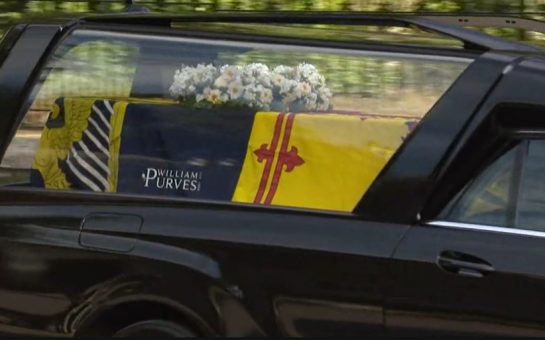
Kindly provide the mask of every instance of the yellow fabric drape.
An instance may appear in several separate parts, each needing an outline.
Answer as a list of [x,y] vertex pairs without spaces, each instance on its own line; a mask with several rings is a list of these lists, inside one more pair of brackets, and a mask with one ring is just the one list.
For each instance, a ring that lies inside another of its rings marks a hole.
[[356,115],[332,114],[313,114],[307,113],[287,114],[271,112],[260,112],[256,114],[242,170],[233,197],[233,201],[351,212],[355,206],[409,132],[408,118],[365,117]]

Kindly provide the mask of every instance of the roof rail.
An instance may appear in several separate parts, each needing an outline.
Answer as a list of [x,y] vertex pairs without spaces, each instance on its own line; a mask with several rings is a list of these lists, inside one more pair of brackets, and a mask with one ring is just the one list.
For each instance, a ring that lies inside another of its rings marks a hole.
[[503,16],[491,15],[473,14],[469,13],[467,14],[461,13],[445,15],[446,14],[428,14],[420,15],[420,17],[451,25],[467,27],[467,26],[482,27],[513,28],[543,33],[545,33],[545,22],[533,19],[513,16]]
[[[174,15],[170,14],[144,14],[140,13],[132,14],[111,14],[81,18],[84,22],[157,26],[170,27],[172,23],[181,22],[185,23],[196,22],[208,23],[212,22],[231,23],[274,23],[297,24],[331,24],[354,25],[393,26],[408,27],[412,26],[455,38],[463,43],[465,49],[482,51],[495,50],[512,50],[530,52],[542,51],[537,47],[504,39],[461,27],[460,17],[456,16],[451,22],[445,22],[448,16],[426,16],[377,13],[345,12],[293,12],[289,11],[271,12],[236,11],[231,12],[195,13]],[[463,20],[470,20],[465,16]]]

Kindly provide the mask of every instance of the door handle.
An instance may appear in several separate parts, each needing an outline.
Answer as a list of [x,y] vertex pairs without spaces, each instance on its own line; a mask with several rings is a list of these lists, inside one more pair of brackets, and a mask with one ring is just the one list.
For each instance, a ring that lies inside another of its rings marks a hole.
[[493,272],[494,270],[493,266],[489,263],[475,256],[455,251],[443,251],[437,258],[437,265],[442,269],[448,272],[463,276],[476,278],[480,278]]

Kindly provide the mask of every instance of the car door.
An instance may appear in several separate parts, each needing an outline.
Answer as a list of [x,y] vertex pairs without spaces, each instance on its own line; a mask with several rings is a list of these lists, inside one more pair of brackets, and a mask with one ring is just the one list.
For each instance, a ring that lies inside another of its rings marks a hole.
[[[524,143],[500,158],[479,176],[453,209],[457,211],[420,226],[413,226],[396,251],[391,266],[392,280],[399,283],[392,286],[389,295],[387,317],[387,326],[391,332],[414,332],[418,334],[473,334],[535,336],[544,334],[543,320],[540,302],[544,297],[545,282],[543,278],[545,267],[543,263],[545,242],[542,231],[543,221],[541,206],[543,199],[542,183],[543,159],[543,141],[534,140]],[[522,171],[517,216],[514,225],[508,220],[509,201],[518,180],[512,181],[514,157],[518,151],[527,157]]]
[[[35,83],[18,90],[11,117],[2,127],[15,137],[4,140],[7,149],[2,160],[3,183],[0,216],[0,272],[6,279],[0,283],[4,297],[0,310],[0,329],[7,334],[72,335],[103,329],[111,335],[126,323],[174,314],[195,327],[197,334],[250,335],[260,334],[295,335],[327,335],[380,334],[384,332],[383,307],[387,262],[409,224],[372,222],[352,209],[380,171],[427,110],[465,69],[472,59],[371,51],[327,51],[303,46],[273,45],[176,37],[177,31],[137,34],[120,27],[111,30],[97,25],[71,30],[35,72]],[[329,78],[337,84],[339,112],[322,110],[324,114],[260,112],[261,122],[243,109],[187,108],[168,94],[177,68],[184,62],[198,70],[219,63],[291,63],[305,60],[331,75],[362,72],[362,80],[371,72],[378,76],[393,68],[397,74],[389,84],[343,84],[349,78]],[[381,111],[374,114],[354,110],[364,103],[374,110],[396,110],[417,91],[426,91],[421,104],[403,108],[413,115],[396,117]],[[361,171],[353,171],[344,157],[352,142],[371,159]],[[415,75],[413,70],[424,70],[439,75],[432,87],[421,78],[405,82],[403,77]],[[102,175],[100,161],[117,154],[116,162],[108,158],[107,176]],[[347,122],[360,128],[339,135],[338,130]],[[269,145],[277,143],[286,164],[277,165],[280,158]],[[356,94],[370,89],[379,91],[370,100]],[[262,144],[255,124],[270,134]],[[105,152],[95,140],[111,137]],[[6,68],[9,80],[20,68]],[[387,108],[381,103],[396,99],[394,108]],[[394,133],[372,134],[390,126]],[[369,140],[359,141],[361,130]],[[402,87],[417,82],[415,89]],[[257,178],[265,178],[263,189]],[[306,176],[297,176],[310,167]],[[121,124],[116,118],[125,115]]]
[[545,330],[541,303],[544,297],[545,279],[543,225],[543,156],[543,104],[534,86],[543,80],[539,72],[535,72],[536,63],[522,62],[513,74],[507,74],[477,116],[462,145],[445,172],[443,180],[436,182],[435,193],[426,204],[437,208],[423,211],[423,222],[411,227],[394,254],[390,267],[391,285],[387,292],[386,323],[389,334],[484,335],[543,336]]

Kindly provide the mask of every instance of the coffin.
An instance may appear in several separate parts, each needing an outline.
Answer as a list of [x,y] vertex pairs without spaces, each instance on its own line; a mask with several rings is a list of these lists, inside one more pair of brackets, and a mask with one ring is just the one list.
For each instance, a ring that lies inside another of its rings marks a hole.
[[331,112],[323,113],[256,112],[248,108],[229,108],[199,109],[166,100],[75,98],[57,98],[46,124],[33,163],[31,181],[32,185],[49,189],[67,189],[181,197],[203,200],[226,201],[342,211],[350,212],[418,121],[413,118],[376,116],[356,113]]

